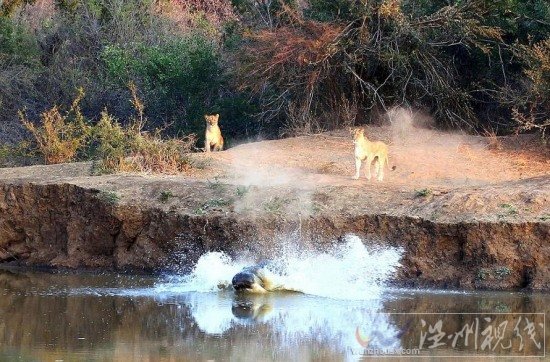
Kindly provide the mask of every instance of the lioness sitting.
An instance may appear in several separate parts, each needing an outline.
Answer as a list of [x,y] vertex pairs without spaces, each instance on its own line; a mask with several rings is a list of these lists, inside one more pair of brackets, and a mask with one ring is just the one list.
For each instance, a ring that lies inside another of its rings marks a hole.
[[205,115],[206,126],[205,141],[205,152],[210,152],[212,148],[214,152],[223,150],[223,146],[224,142],[219,125],[218,127],[219,113],[214,115]]
[[378,181],[382,181],[384,176],[384,166],[388,165],[388,146],[383,142],[379,141],[371,142],[365,137],[363,128],[350,129],[353,138],[353,142],[355,146],[355,160],[356,172],[352,179],[358,179],[360,175],[360,170],[362,161],[366,160],[366,167],[365,174],[367,179],[371,180],[371,172],[370,170],[372,161],[375,160],[375,171]]

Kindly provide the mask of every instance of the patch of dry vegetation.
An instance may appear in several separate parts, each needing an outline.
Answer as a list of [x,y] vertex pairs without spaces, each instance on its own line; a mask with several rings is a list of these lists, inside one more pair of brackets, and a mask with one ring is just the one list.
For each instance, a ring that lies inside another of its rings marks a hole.
[[546,133],[550,127],[550,38],[529,46],[519,46],[518,51],[518,55],[523,59],[526,64],[525,73],[530,81],[528,85],[529,90],[527,98],[523,100],[520,105],[513,108],[513,118],[518,124],[518,131],[529,131],[535,129],[541,132],[543,139],[547,137]]
[[144,116],[144,105],[138,96],[136,86],[130,83],[131,101],[137,113],[123,125],[119,122],[105,110],[101,114],[100,120],[94,125],[87,121],[81,113],[79,105],[85,93],[81,89],[68,112],[61,114],[58,105],[43,113],[37,126],[22,115],[20,119],[33,136],[38,152],[44,157],[44,161],[48,164],[70,162],[76,159],[84,160],[91,159],[96,161],[95,170],[100,173],[121,172],[142,172],[176,174],[187,170],[191,167],[188,155],[196,141],[195,136],[191,134],[182,138],[162,139],[161,130],[157,128],[150,132],[144,131],[146,120]]
[[29,121],[23,112],[20,112],[20,118],[22,123],[32,135],[39,151],[43,156],[46,164],[53,164],[69,162],[73,161],[76,157],[78,152],[86,143],[90,133],[91,128],[85,120],[80,110],[79,104],[84,96],[84,91],[80,88],[77,96],[74,100],[69,110],[64,115],[56,105],[49,110],[42,113],[40,117],[40,126],[35,126],[33,122]]
[[189,170],[191,165],[188,155],[196,141],[194,134],[181,138],[162,139],[160,131],[156,130],[152,133],[145,132],[138,122],[133,121],[129,125],[124,127],[115,119],[106,112],[103,112],[100,120],[94,128],[93,138],[97,144],[94,151],[99,161],[95,168],[98,173],[123,172],[140,172],[170,174],[175,174]]
[[[457,128],[473,132],[495,129],[501,133],[514,131],[516,126],[512,120],[512,108],[524,108],[513,113],[521,131],[543,128],[550,110],[540,106],[548,96],[539,97],[537,91],[549,52],[543,42],[525,49],[525,33],[518,30],[523,26],[510,19],[511,14],[529,14],[529,39],[548,39],[549,31],[550,8],[538,1],[527,4],[513,0],[504,3],[479,0],[443,1],[376,0],[363,2],[343,0],[309,0],[302,6],[291,6],[287,1],[273,1],[268,6],[254,8],[262,9],[263,26],[248,35],[241,57],[241,69],[239,80],[243,87],[258,97],[260,112],[256,115],[262,122],[283,124],[286,135],[313,133],[342,126],[342,120],[349,119],[342,100],[350,100],[357,105],[353,123],[358,118],[376,122],[378,115],[398,106],[413,107],[432,115],[440,128]],[[515,100],[503,100],[501,83],[519,90]],[[534,87],[524,87],[526,77]],[[527,106],[537,104],[533,113]]]

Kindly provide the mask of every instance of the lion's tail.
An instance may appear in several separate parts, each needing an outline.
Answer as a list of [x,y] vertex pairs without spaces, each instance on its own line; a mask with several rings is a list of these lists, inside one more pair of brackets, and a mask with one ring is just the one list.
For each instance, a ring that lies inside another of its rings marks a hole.
[[391,171],[393,171],[397,168],[396,167],[395,165],[390,167],[389,162],[388,154],[386,154],[385,161],[387,167],[391,169]]

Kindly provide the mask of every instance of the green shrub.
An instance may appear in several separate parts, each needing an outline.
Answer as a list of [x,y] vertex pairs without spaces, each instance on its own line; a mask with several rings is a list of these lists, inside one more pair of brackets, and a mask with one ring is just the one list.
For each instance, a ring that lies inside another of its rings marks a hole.
[[174,197],[173,193],[169,190],[165,191],[161,191],[160,195],[159,196],[159,201],[163,203],[167,203],[168,202],[170,198]]
[[9,18],[0,16],[0,61],[4,62],[8,61],[22,65],[38,66],[38,61],[39,51],[37,39],[33,35],[30,30],[19,24]]
[[0,16],[0,120],[6,125],[0,128],[0,141],[9,141],[16,143],[22,139],[22,127],[18,120],[17,110],[25,108],[34,115],[38,115],[42,110],[38,112],[34,107],[36,103],[36,96],[38,95],[37,84],[41,70],[40,53],[37,39],[27,27],[11,18]]
[[425,189],[419,189],[414,191],[415,198],[416,197],[426,197],[431,195],[433,191],[427,188],[423,188]]
[[98,123],[93,127],[91,137],[92,143],[90,151],[90,156],[95,159],[102,160],[98,166],[96,171],[102,173],[112,171],[120,168],[128,154],[127,150],[129,142],[127,131],[121,126],[119,122],[115,119],[105,110],[104,110]]
[[97,196],[100,200],[109,204],[113,205],[117,204],[120,200],[120,196],[114,191],[100,191],[98,195]]
[[147,46],[139,45],[133,49],[116,45],[110,45],[104,48],[101,55],[106,67],[109,77],[116,83],[125,84],[129,81],[136,81],[148,101],[149,107],[156,117],[164,119],[173,124],[175,130],[191,131],[196,132],[203,128],[203,120],[202,115],[209,112],[209,108],[213,103],[223,79],[219,76],[222,72],[218,53],[212,41],[197,33],[186,38],[154,46]]

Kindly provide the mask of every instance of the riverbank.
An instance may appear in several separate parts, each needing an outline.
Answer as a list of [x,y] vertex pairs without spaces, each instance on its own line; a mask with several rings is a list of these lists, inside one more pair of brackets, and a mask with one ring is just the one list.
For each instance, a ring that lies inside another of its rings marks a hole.
[[188,174],[176,176],[135,175],[130,174],[91,176],[93,165],[85,163],[0,169],[0,259],[3,264],[126,270],[163,270],[186,271],[205,251],[220,250],[237,257],[261,258],[270,256],[287,243],[321,250],[350,232],[361,236],[367,244],[404,248],[402,266],[394,281],[400,285],[468,289],[515,289],[550,290],[550,163],[545,154],[533,154],[524,142],[532,142],[522,137],[493,140],[477,137],[423,130],[420,134],[404,138],[390,128],[371,128],[366,131],[372,138],[390,140],[390,164],[395,170],[387,170],[384,182],[369,182],[364,178],[353,180],[353,145],[345,132],[244,144],[219,153],[192,155],[195,168]]

